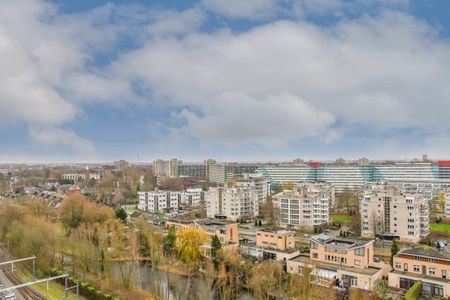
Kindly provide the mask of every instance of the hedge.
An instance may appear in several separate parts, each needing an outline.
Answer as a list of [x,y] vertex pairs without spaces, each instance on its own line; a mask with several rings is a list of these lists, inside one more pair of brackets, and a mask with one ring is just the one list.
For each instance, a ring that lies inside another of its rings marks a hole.
[[[106,293],[100,290],[99,290],[94,286],[87,282],[82,281],[73,276],[69,276],[68,281],[69,285],[76,285],[78,282],[80,295],[84,296],[89,299],[102,300],[120,300],[120,297],[117,296],[112,294]],[[56,276],[65,274],[65,272],[59,269],[54,269],[51,271],[51,275]],[[62,279],[61,282],[64,283],[64,279]]]
[[422,282],[420,281],[416,281],[412,287],[408,290],[403,299],[406,300],[416,300],[420,299],[421,294],[422,290]]

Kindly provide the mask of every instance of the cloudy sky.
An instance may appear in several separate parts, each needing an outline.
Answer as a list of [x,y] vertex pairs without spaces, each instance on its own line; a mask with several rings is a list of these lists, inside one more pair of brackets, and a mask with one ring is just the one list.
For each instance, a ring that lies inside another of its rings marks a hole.
[[171,0],[150,1],[102,0],[1,0],[0,8],[0,162],[39,162],[106,161],[120,159],[147,161],[157,158],[177,157],[189,161],[211,158],[222,160],[278,160],[299,157],[308,159],[357,158],[363,156],[375,159],[392,158],[415,158],[426,152],[431,158],[450,158],[450,0]]

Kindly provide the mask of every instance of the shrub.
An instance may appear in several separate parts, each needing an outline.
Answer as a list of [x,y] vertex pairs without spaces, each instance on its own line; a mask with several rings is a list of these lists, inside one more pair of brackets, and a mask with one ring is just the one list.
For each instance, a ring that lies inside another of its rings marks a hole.
[[420,297],[422,290],[422,282],[420,281],[416,281],[412,287],[408,290],[404,297],[405,300],[416,300],[420,299]]

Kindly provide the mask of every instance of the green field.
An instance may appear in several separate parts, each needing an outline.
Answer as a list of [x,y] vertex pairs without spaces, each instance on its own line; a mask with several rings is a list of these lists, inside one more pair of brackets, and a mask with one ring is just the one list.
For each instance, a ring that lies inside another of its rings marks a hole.
[[140,210],[135,207],[130,207],[126,209],[126,211],[132,213],[136,211],[138,211]]
[[430,229],[431,231],[446,232],[450,232],[450,225],[442,224],[430,224]]
[[348,215],[341,215],[337,214],[333,214],[329,217],[331,217],[331,221],[333,222],[344,223],[348,222],[349,218]]
[[[45,283],[40,284],[32,286],[36,289],[36,290],[40,292],[50,300],[62,300],[65,293],[64,290],[64,286],[54,281],[50,281],[48,287],[48,292],[47,289],[47,284]],[[23,272],[19,274],[21,278],[27,281],[31,281],[31,274]],[[68,299],[70,300],[74,300],[76,299],[76,295],[73,291],[69,291],[68,295]],[[88,300],[84,297],[81,296],[77,299],[82,300]]]

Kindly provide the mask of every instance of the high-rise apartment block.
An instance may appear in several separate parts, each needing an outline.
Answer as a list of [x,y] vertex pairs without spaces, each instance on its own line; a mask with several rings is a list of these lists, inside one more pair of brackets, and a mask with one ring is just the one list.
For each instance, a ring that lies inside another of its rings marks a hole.
[[286,190],[278,194],[274,195],[272,200],[274,208],[279,212],[279,220],[281,226],[306,227],[311,227],[329,223],[329,208],[334,198],[334,191],[331,184],[323,183],[302,183],[296,185],[293,190]]
[[364,237],[369,237],[373,238],[376,235],[388,235],[399,238],[400,240],[412,242],[417,242],[422,238],[429,234],[429,210],[428,199],[421,194],[417,193],[413,194],[404,192],[404,190],[394,185],[380,184],[371,184],[366,187],[360,203],[361,221],[362,228],[361,235]]
[[445,216],[448,218],[450,218],[450,189],[447,189],[444,194],[444,208]]
[[153,167],[154,175],[158,177],[173,177],[177,176],[178,169],[178,165],[182,164],[182,161],[178,160],[179,159],[163,160],[160,159],[153,161]]
[[231,220],[236,220],[242,218],[252,218],[258,215],[259,210],[258,207],[258,199],[257,194],[252,187],[233,186],[229,183],[222,187],[210,188],[206,194],[207,218],[222,217]]
[[266,203],[269,189],[268,181],[266,177],[256,174],[252,174],[244,173],[246,174],[237,175],[232,177],[231,182],[238,187],[245,187],[252,188],[256,194],[259,204]]

